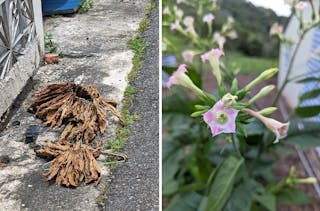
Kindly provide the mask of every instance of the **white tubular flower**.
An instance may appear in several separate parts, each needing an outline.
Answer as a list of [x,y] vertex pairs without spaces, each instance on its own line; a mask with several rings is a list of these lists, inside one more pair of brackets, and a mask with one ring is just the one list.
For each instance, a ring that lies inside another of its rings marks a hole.
[[284,123],[282,123],[274,119],[265,117],[257,112],[254,111],[250,109],[244,108],[242,111],[260,120],[269,130],[275,134],[276,138],[273,143],[278,143],[280,139],[286,138],[289,127],[290,122]]

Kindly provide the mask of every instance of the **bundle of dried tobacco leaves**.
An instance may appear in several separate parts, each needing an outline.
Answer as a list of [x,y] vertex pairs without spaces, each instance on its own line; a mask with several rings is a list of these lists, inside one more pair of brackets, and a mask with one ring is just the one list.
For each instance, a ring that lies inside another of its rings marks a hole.
[[59,140],[53,143],[47,141],[47,145],[36,151],[38,156],[45,157],[52,160],[50,168],[48,172],[43,175],[49,180],[56,178],[56,183],[60,185],[73,186],[77,186],[83,182],[87,183],[94,182],[98,185],[101,175],[101,170],[95,158],[99,157],[102,147],[102,142],[92,143],[97,134],[105,132],[107,122],[106,121],[107,114],[105,109],[110,110],[120,121],[125,126],[125,122],[116,109],[116,102],[113,100],[107,100],[101,96],[96,88],[88,85],[80,85],[69,83],[50,84],[35,94],[35,101],[31,104],[30,108],[34,111],[36,116],[44,120],[46,125],[53,127],[61,127],[64,123],[66,125],[61,134]]

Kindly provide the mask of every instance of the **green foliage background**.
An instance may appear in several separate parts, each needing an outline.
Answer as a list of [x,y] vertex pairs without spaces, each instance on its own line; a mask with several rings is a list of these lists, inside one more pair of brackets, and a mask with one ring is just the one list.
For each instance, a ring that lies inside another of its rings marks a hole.
[[272,24],[276,22],[280,23],[282,25],[286,25],[288,21],[287,17],[278,16],[273,10],[261,7],[257,7],[251,3],[244,0],[220,0],[220,6],[219,15],[215,21],[215,26],[219,27],[225,22],[228,15],[231,15],[236,20],[235,24],[235,28],[238,34],[238,39],[233,41],[227,42],[226,49],[239,51],[245,54],[250,56],[277,57],[279,53],[279,40],[270,38],[269,34],[269,30]]

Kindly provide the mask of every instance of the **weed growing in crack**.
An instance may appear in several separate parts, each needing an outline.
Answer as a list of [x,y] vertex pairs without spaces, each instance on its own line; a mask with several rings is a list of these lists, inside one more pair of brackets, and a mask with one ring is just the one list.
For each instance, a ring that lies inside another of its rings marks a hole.
[[92,0],[82,0],[80,6],[79,5],[79,10],[78,10],[80,14],[86,13],[91,9],[92,9],[94,5],[94,1]]
[[[135,53],[132,60],[133,66],[129,74],[128,75],[128,79],[129,83],[131,82],[138,76],[139,70],[142,64],[142,59],[145,52],[145,44],[142,37],[142,33],[147,29],[149,25],[149,21],[148,19],[150,15],[152,10],[157,6],[153,1],[146,10],[145,16],[139,25],[138,31],[138,35],[132,39],[129,40],[128,43],[129,48]],[[134,95],[136,91],[134,86],[129,84],[125,89],[124,96],[122,102],[121,114],[129,126],[135,121],[140,119],[140,116],[136,114],[130,114],[129,108],[134,98]],[[122,127],[120,124],[116,129],[116,136],[115,140],[109,140],[108,144],[110,149],[119,150],[124,147],[128,139],[130,131],[128,127]]]
[[57,45],[53,42],[53,35],[50,33],[46,32],[45,35],[44,39],[45,41],[45,51],[51,53],[57,53],[58,51]]
[[[134,56],[132,60],[133,66],[129,74],[128,75],[128,79],[129,83],[125,90],[124,95],[122,101],[121,114],[123,118],[124,118],[128,125],[127,127],[123,127],[120,125],[117,126],[116,131],[116,136],[115,140],[109,140],[108,142],[109,146],[108,147],[113,150],[118,151],[124,147],[128,139],[130,131],[129,127],[132,123],[140,118],[140,116],[135,114],[130,114],[129,108],[134,98],[134,95],[136,91],[135,87],[130,84],[138,75],[142,62],[142,58],[144,54],[145,44],[143,40],[141,35],[148,27],[149,23],[148,19],[152,9],[156,7],[156,5],[153,1],[149,6],[146,11],[144,18],[139,25],[138,34],[135,38],[129,40],[128,43],[129,48],[134,52]],[[108,185],[106,185],[104,190],[100,192],[100,196],[95,199],[98,204],[106,200],[107,196],[109,192]],[[118,162],[111,158],[106,158],[104,162],[106,166],[108,166],[111,170],[117,167]]]

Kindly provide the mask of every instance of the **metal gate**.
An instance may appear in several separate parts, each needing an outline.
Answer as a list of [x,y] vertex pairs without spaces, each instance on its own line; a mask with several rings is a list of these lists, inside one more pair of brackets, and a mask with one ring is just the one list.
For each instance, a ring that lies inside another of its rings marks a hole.
[[0,0],[0,91],[0,118],[9,107],[25,85],[29,78],[32,76],[39,65],[42,55],[44,46],[43,33],[43,28],[41,6],[41,0]]

